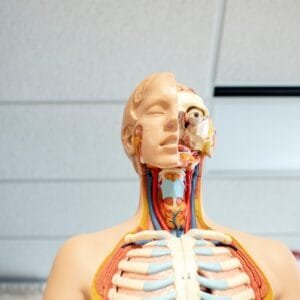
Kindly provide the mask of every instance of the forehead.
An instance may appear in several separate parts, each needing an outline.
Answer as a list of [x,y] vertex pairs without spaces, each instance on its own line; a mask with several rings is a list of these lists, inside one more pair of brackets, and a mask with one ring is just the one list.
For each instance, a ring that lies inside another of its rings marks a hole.
[[164,78],[157,78],[151,81],[148,85],[143,94],[143,99],[140,106],[139,110],[143,110],[146,106],[150,105],[155,102],[160,102],[160,101],[172,103],[176,103],[177,102],[177,98],[176,83],[172,78],[166,77]]
[[181,111],[186,111],[191,107],[196,107],[204,111],[207,116],[208,114],[208,110],[204,103],[203,99],[199,96],[193,93],[189,92],[179,92],[177,93],[177,97],[178,109]]
[[144,92],[143,99],[139,108],[138,109],[138,113],[142,113],[152,104],[162,103],[162,102],[170,104],[171,106],[175,105],[178,111],[187,111],[191,107],[196,107],[204,111],[207,116],[208,114],[208,110],[205,105],[203,99],[197,95],[191,92],[185,91],[177,91],[176,82],[170,78],[166,77],[167,78],[161,78],[151,81]]

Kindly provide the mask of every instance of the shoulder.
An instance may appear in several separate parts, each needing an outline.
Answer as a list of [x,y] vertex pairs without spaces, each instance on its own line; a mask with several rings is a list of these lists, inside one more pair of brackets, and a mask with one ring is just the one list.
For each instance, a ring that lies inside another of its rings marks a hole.
[[280,289],[280,299],[296,300],[300,298],[300,270],[296,262],[295,258],[287,246],[281,242],[277,241],[267,241],[269,251],[265,254],[269,264],[269,267],[276,276],[276,281]]
[[299,299],[300,293],[300,272],[295,258],[287,246],[280,241],[259,237],[247,234],[243,234],[243,244],[250,255],[258,264],[269,281],[273,289],[275,295],[275,299],[281,299],[294,300]]
[[60,247],[57,253],[50,273],[48,279],[46,287],[44,294],[44,300],[57,299],[65,299],[72,298],[77,300],[81,300],[85,299],[84,294],[83,283],[82,279],[83,275],[83,268],[84,264],[82,260],[83,260],[86,252],[85,245],[86,235],[81,235],[69,239]]
[[56,255],[47,283],[44,295],[44,300],[61,299],[71,299],[78,300],[89,299],[90,287],[94,276],[98,268],[106,257],[107,257],[123,236],[130,230],[132,230],[130,222],[126,222],[116,226],[102,231],[75,236],[67,240],[59,249]]
[[[268,239],[260,239],[260,245],[258,249],[262,250],[263,257],[268,264],[269,268],[273,270],[273,272],[277,274],[282,278],[283,274],[287,275],[291,274],[297,279],[298,266],[297,265],[296,260],[294,256],[288,247],[283,243],[281,241]],[[299,286],[299,282],[298,283]]]

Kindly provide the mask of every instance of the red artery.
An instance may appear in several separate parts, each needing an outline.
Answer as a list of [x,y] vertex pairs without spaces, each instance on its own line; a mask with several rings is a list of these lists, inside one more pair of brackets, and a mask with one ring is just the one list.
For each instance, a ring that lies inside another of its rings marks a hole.
[[185,201],[187,206],[186,211],[186,217],[185,230],[183,231],[187,232],[190,229],[191,225],[191,200],[193,199],[190,199],[191,193],[191,178],[192,172],[191,170],[187,170],[186,172],[185,189]]
[[169,231],[169,229],[164,221],[159,209],[158,200],[158,174],[159,170],[157,169],[151,169],[153,181],[152,186],[152,196],[153,206],[154,212],[162,229],[165,230]]

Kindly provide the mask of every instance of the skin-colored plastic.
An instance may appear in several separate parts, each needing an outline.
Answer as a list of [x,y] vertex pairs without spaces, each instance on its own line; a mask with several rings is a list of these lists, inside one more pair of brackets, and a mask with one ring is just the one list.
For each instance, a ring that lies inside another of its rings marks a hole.
[[[122,240],[127,233],[132,232],[138,227],[144,229],[153,229],[146,200],[145,174],[145,165],[162,169],[182,166],[182,159],[178,150],[178,145],[180,138],[180,112],[192,107],[201,112],[200,117],[207,118],[208,125],[203,127],[200,132],[201,142],[195,141],[195,148],[204,155],[211,155],[214,139],[214,132],[208,111],[201,98],[184,86],[177,83],[173,74],[169,73],[156,73],[145,79],[136,89],[130,98],[125,108],[122,129],[122,140],[124,148],[140,177],[140,198],[139,207],[135,215],[127,221],[121,224],[103,231],[79,236],[70,239],[60,248],[52,268],[44,295],[44,300],[91,300],[102,299],[96,294],[93,280],[98,269],[108,261],[113,250]],[[230,235],[250,257],[252,261],[262,273],[268,286],[268,293],[264,299],[272,299],[295,300],[300,299],[300,274],[293,256],[287,247],[280,242],[254,236],[218,225],[207,218],[202,210],[201,185],[200,177],[196,191],[195,198],[197,202],[196,208],[197,224],[198,228],[215,230]]]

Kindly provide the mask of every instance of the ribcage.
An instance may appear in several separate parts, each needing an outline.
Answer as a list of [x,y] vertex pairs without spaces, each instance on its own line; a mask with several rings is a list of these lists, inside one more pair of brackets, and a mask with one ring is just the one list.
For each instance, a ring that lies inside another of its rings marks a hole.
[[127,253],[126,258],[121,260],[118,265],[118,271],[112,278],[113,287],[109,292],[109,300],[169,300],[173,299],[180,300],[193,299],[220,300],[248,300],[255,299],[254,293],[250,285],[250,280],[248,276],[243,270],[240,260],[232,255],[229,249],[231,238],[223,233],[210,230],[193,229],[178,238],[166,231],[144,231],[134,234],[130,234],[125,237],[125,242],[141,246],[131,250]]

